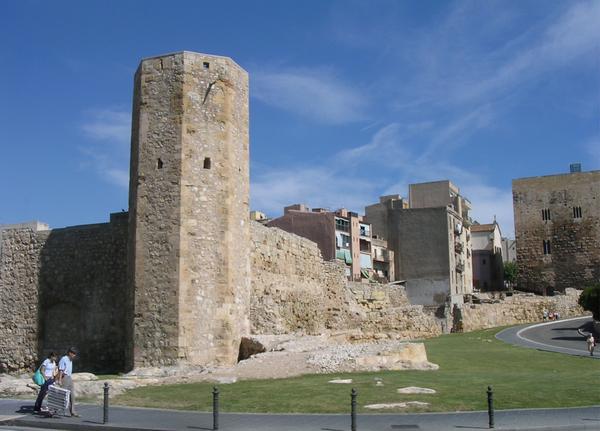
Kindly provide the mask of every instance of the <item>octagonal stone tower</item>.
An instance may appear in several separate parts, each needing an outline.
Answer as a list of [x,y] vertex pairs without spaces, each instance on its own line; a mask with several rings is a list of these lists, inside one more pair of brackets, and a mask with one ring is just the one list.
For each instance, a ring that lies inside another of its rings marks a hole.
[[249,238],[249,193],[248,74],[229,58],[189,52],[179,52],[143,60],[136,73],[134,91],[129,200],[130,216],[129,266],[133,308],[129,365],[133,367],[181,364],[233,364],[237,359],[241,336],[249,332],[248,314],[250,283]]

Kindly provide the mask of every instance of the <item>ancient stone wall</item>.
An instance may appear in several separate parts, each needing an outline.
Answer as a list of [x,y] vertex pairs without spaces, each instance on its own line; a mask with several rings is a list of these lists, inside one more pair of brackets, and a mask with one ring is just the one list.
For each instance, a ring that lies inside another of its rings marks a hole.
[[111,223],[70,227],[48,231],[10,230],[4,232],[0,265],[0,356],[0,367],[5,370],[31,368],[50,351],[63,352],[70,346],[76,346],[81,350],[76,368],[91,371],[102,372],[123,370],[124,355],[127,345],[123,328],[126,327],[126,307],[127,285],[126,278],[127,218],[115,213],[111,218]]
[[0,259],[0,372],[12,371],[24,369],[32,369],[38,357],[38,301],[39,293],[38,284],[39,276],[40,256],[44,241],[38,239],[36,232],[30,229],[22,230],[8,230],[3,232]]
[[254,334],[271,334],[302,333],[312,335],[324,333],[346,333],[351,339],[396,338],[413,338],[437,335],[440,331],[439,326],[434,318],[424,313],[422,307],[409,304],[403,287],[360,283],[348,283],[341,264],[324,261],[316,243],[276,228],[269,228],[253,222],[251,228],[252,291],[251,298],[251,329]]
[[463,331],[469,331],[494,327],[535,322],[542,320],[544,308],[549,312],[558,312],[561,318],[575,317],[586,314],[577,303],[580,292],[574,289],[567,289],[564,295],[547,296],[545,297],[532,294],[516,294],[493,303],[471,304],[464,304],[462,307]]

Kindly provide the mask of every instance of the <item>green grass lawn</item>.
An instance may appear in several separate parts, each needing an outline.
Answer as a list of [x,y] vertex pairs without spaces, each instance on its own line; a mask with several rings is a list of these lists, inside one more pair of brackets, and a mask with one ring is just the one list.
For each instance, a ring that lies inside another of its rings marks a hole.
[[[359,411],[369,411],[361,407],[367,404],[417,400],[431,403],[430,407],[411,411],[461,411],[486,409],[486,386],[493,385],[495,395],[495,407],[499,409],[520,408],[567,407],[600,404],[600,361],[512,346],[494,339],[497,328],[463,334],[449,334],[425,341],[429,360],[440,365],[439,371],[390,371],[365,373],[313,375],[285,379],[240,381],[234,384],[220,385],[221,410],[231,412],[274,412],[339,413],[348,412],[351,386],[357,388]],[[209,411],[212,407],[212,384],[198,383],[137,388],[117,397],[115,403],[123,405]],[[399,395],[395,389],[405,386],[421,386],[435,389],[438,393],[434,395]],[[353,378],[353,385],[326,383],[333,378]],[[375,386],[375,378],[383,378],[384,386]]]

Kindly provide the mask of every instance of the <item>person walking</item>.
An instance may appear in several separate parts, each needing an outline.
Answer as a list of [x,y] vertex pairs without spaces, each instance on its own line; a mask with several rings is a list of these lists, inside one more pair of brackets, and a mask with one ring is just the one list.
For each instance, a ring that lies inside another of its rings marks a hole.
[[74,395],[75,397],[74,384],[72,378],[72,365],[73,361],[77,355],[77,350],[72,346],[60,360],[58,368],[58,377],[57,382],[62,388],[70,391],[70,400],[69,405],[70,415],[73,417],[79,417],[74,408]]
[[587,341],[587,347],[591,357],[593,354],[595,346],[595,340],[593,336],[594,335],[590,333],[586,341]]
[[52,351],[48,356],[43,362],[40,368],[40,371],[45,381],[41,387],[36,400],[34,408],[34,412],[38,413],[41,412],[42,404],[45,397],[48,391],[50,385],[54,384],[56,375],[58,370],[57,369],[56,360],[57,362],[57,355]]

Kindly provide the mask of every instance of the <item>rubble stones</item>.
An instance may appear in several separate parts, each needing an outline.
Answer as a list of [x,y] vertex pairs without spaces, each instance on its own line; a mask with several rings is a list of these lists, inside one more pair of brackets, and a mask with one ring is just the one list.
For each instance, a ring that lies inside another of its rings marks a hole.
[[406,387],[397,389],[397,393],[402,394],[435,394],[436,392],[434,389],[418,387],[410,386],[411,387]]
[[414,407],[426,407],[430,405],[430,403],[423,402],[417,401],[407,401],[409,402],[387,403],[375,404],[365,405],[364,407],[368,409],[376,410],[385,409],[407,408]]

